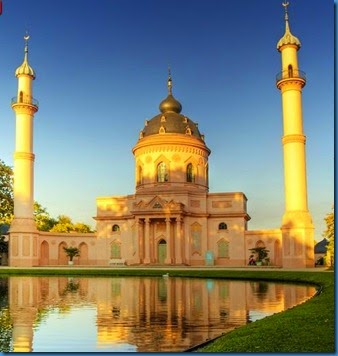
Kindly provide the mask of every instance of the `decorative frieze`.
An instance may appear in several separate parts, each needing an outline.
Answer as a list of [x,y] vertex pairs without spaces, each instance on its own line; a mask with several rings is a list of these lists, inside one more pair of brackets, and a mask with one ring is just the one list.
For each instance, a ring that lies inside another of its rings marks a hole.
[[137,155],[139,156],[143,154],[149,154],[167,152],[174,152],[187,153],[201,156],[207,159],[207,158],[209,154],[208,152],[198,148],[190,146],[186,146],[166,145],[161,145],[156,146],[152,146],[141,148],[137,150]]
[[196,208],[200,208],[200,200],[191,200],[190,203],[190,207]]
[[212,201],[212,208],[228,208],[232,207],[232,202],[230,201]]

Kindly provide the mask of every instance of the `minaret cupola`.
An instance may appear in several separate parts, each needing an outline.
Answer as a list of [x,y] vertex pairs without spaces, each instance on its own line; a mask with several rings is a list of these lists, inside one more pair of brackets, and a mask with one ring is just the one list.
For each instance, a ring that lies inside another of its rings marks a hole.
[[28,60],[28,41],[30,37],[30,36],[26,34],[24,37],[25,42],[24,55],[24,59],[22,64],[17,68],[15,72],[15,76],[17,77],[21,75],[27,75],[32,77],[32,79],[35,79],[35,73],[32,67],[29,65]]
[[291,33],[289,24],[288,13],[288,7],[289,3],[285,1],[282,4],[285,10],[285,32],[282,38],[278,41],[277,46],[277,50],[280,51],[283,46],[288,45],[293,45],[297,47],[297,51],[301,46],[301,44],[298,38]]

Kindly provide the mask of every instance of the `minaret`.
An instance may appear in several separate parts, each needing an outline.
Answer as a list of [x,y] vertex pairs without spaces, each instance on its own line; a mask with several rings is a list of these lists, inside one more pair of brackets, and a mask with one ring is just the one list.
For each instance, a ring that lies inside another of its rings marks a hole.
[[288,7],[289,3],[284,1],[282,5],[285,7],[285,35],[278,41],[277,48],[281,54],[282,66],[282,72],[277,75],[277,88],[281,90],[282,98],[283,122],[283,135],[282,140],[284,160],[285,209],[285,211],[282,222],[283,250],[283,267],[314,267],[314,228],[311,216],[308,210],[307,193],[306,161],[305,150],[306,137],[303,132],[302,105],[302,89],[306,83],[305,73],[299,70],[297,53],[301,46],[300,42],[297,37],[293,36],[290,30],[288,15]]
[[34,161],[35,157],[33,151],[33,118],[38,109],[38,103],[33,97],[32,83],[35,78],[35,73],[28,63],[28,45],[29,35],[24,36],[25,43],[23,63],[15,70],[15,75],[18,79],[18,89],[17,96],[12,99],[11,105],[16,117],[15,138],[14,169],[14,218],[10,228],[10,257],[9,264],[12,266],[31,266],[37,264],[37,243],[36,239],[38,234],[34,218]]

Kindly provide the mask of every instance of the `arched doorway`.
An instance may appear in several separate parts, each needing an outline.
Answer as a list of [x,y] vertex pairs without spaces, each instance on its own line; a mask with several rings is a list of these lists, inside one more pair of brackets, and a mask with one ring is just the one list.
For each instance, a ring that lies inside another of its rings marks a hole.
[[68,258],[63,248],[63,247],[67,247],[67,246],[66,242],[61,242],[58,247],[58,264],[60,265],[64,265],[68,264]]
[[88,263],[88,247],[86,243],[82,242],[79,246],[80,253],[79,260],[78,260],[80,265],[87,265]]
[[49,245],[47,241],[43,241],[40,248],[40,265],[49,265]]
[[167,254],[167,244],[165,240],[163,239],[161,239],[158,244],[158,263],[160,264],[164,264]]
[[282,266],[282,251],[281,244],[279,240],[276,240],[274,244],[274,253],[275,259],[274,264],[277,266]]

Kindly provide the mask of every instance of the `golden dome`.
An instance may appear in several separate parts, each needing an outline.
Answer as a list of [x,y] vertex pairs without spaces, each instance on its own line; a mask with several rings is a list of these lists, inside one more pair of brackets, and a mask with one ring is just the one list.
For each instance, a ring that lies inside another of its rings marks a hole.
[[160,103],[159,108],[162,113],[173,112],[180,113],[182,109],[182,105],[171,95],[173,94],[169,94],[166,99],[165,99]]
[[17,68],[15,72],[15,76],[17,77],[20,75],[28,75],[35,79],[35,73],[28,63],[28,42],[29,36],[27,35],[24,36],[25,42],[24,59],[22,64]]

